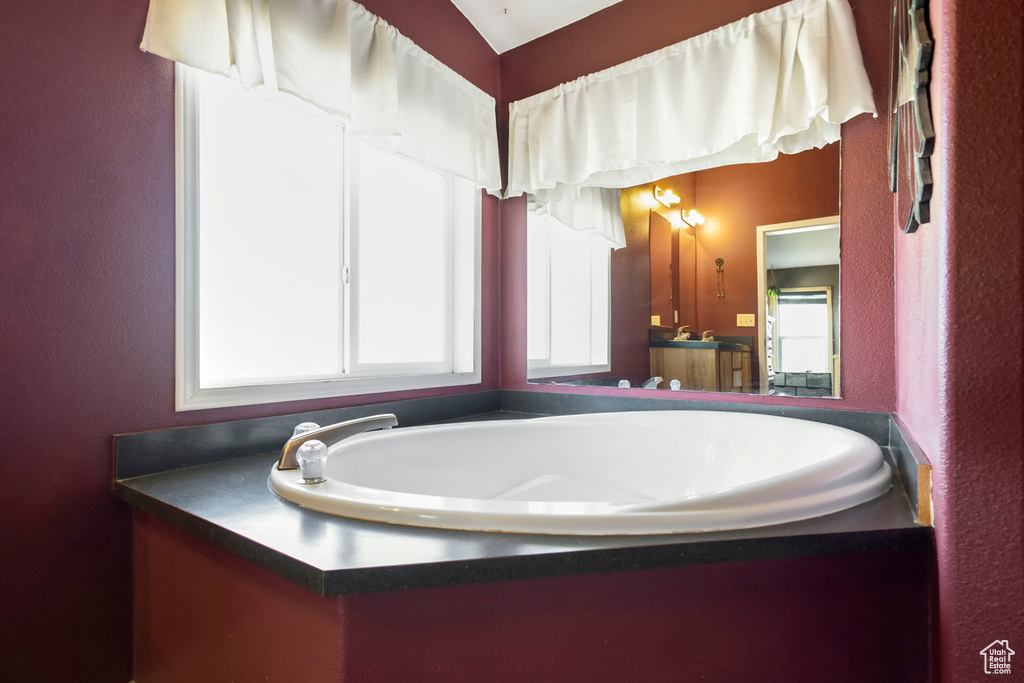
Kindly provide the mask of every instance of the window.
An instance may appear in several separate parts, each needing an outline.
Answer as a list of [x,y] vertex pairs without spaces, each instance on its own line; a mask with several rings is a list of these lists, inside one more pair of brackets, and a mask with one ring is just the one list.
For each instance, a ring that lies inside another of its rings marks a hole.
[[547,216],[529,212],[528,217],[528,332],[528,376],[532,378],[604,372],[609,370],[609,347],[610,245],[606,239],[574,230]]
[[178,245],[177,406],[180,410],[474,383],[479,382],[479,249],[480,193],[472,183],[415,163],[345,132],[344,126],[302,102],[271,100],[228,79],[178,65]]
[[783,289],[778,300],[777,330],[779,345],[779,365],[776,372],[831,372],[832,345],[831,318],[831,288]]

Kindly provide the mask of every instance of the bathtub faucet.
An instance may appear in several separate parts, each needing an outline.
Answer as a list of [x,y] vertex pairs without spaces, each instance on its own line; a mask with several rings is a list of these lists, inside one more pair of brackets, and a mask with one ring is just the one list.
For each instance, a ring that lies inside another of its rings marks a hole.
[[382,414],[347,421],[331,425],[320,427],[314,423],[304,423],[298,426],[292,436],[283,447],[280,459],[277,466],[278,470],[291,470],[300,468],[295,454],[306,441],[317,440],[329,447],[347,438],[363,432],[379,429],[390,429],[398,424],[395,414]]
[[642,389],[657,389],[659,385],[663,382],[663,377],[657,376],[649,379],[642,384]]

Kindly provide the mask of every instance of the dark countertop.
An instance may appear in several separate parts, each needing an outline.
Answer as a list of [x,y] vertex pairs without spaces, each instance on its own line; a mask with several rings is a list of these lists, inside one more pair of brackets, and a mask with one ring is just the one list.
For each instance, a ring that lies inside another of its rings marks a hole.
[[707,349],[715,349],[731,351],[751,351],[750,347],[746,345],[720,341],[712,341],[665,340],[661,341],[650,341],[650,347],[655,348]]
[[880,498],[839,513],[800,522],[737,531],[641,536],[565,536],[458,531],[401,526],[343,518],[307,510],[277,497],[268,488],[267,480],[277,452],[236,458],[116,481],[114,493],[125,502],[323,595],[334,595],[657,567],[889,550],[917,550],[932,545],[932,528],[914,523],[911,507],[898,484]]

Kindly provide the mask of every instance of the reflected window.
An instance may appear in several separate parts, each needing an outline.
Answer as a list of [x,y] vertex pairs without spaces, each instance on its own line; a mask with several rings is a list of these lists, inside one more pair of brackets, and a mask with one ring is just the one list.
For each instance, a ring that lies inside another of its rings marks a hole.
[[610,334],[609,293],[610,245],[606,239],[574,230],[547,215],[528,214],[528,276],[527,289],[529,378],[550,377],[597,373],[609,371],[609,344]]
[[778,342],[778,371],[799,373],[806,372],[830,373],[832,343],[831,338],[831,312],[830,291],[822,289],[783,290],[779,296],[776,330]]

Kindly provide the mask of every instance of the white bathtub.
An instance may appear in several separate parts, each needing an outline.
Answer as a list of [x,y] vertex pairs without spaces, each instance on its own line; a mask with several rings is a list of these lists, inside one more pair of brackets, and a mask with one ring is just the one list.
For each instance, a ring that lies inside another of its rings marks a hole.
[[723,412],[665,411],[593,414],[417,427],[369,433],[347,439],[330,450],[324,484],[303,485],[298,471],[271,471],[270,486],[279,496],[310,509],[364,520],[449,529],[561,534],[648,534],[738,529],[782,523],[829,514],[869,501],[891,488],[892,474],[877,444],[859,433],[833,426],[790,418]]

